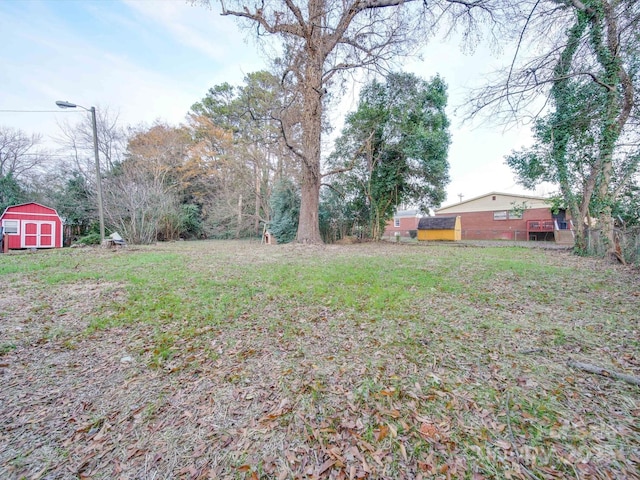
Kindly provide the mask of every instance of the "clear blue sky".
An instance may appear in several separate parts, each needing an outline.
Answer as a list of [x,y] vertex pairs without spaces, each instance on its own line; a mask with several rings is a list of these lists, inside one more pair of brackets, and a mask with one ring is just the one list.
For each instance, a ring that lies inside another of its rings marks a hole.
[[[56,111],[55,100],[66,100],[89,107],[107,108],[118,113],[123,124],[135,125],[160,119],[176,125],[182,122],[191,105],[202,98],[210,87],[223,82],[239,85],[246,73],[265,68],[266,64],[252,40],[248,40],[232,18],[220,16],[215,1],[213,10],[188,5],[184,0],[1,0],[0,5],[0,29],[4,34],[0,46],[0,110],[51,110],[55,112],[31,113],[0,112],[0,125],[19,128],[29,133],[42,133],[46,139],[58,133],[58,123],[80,113]],[[488,48],[480,46],[473,55],[461,53],[458,42],[435,40],[423,52],[423,60],[408,61],[405,68],[425,78],[440,73],[449,85],[453,143],[450,150],[451,178],[446,204],[457,202],[459,192],[467,199],[492,191],[517,193],[526,191],[517,186],[503,159],[511,150],[529,142],[528,128],[505,131],[485,120],[476,121],[473,125],[463,125],[453,111],[464,99],[467,89],[482,83],[484,75],[505,61],[491,54]],[[347,98],[343,105],[353,108],[356,102]],[[334,112],[331,118],[339,120],[342,112]],[[526,193],[547,194],[549,189]]]

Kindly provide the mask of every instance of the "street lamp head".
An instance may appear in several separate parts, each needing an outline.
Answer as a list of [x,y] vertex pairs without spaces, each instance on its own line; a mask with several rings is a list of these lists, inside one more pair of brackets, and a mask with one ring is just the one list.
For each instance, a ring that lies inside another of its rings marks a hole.
[[57,106],[64,109],[69,108],[75,108],[79,106],[77,105],[67,101],[57,101],[55,102]]

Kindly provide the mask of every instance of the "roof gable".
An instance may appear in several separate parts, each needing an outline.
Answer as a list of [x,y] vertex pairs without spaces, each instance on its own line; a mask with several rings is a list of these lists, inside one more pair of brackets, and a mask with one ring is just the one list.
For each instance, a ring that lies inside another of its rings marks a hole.
[[33,209],[40,210],[45,209],[52,214],[58,215],[57,211],[50,207],[34,202],[26,203],[8,206],[0,217],[1,217],[8,213],[33,213]]

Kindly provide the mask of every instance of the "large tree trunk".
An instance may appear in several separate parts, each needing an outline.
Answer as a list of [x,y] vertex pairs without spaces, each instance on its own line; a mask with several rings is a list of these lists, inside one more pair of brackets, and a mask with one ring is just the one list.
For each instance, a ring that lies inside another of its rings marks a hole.
[[319,190],[320,188],[319,175],[314,175],[311,169],[306,165],[303,166],[303,176],[301,186],[301,200],[298,229],[297,234],[297,242],[307,244],[318,244],[322,243],[319,227]]
[[321,159],[322,97],[323,88],[322,77],[323,58],[319,55],[313,55],[308,51],[309,56],[305,70],[305,84],[303,88],[303,117],[302,126],[303,130],[302,149],[303,159],[302,163],[301,194],[301,200],[299,220],[297,235],[297,242],[307,244],[322,244],[319,226],[319,194],[321,183],[320,163]]
[[573,219],[574,235],[574,251],[582,255],[586,254],[588,249],[587,240],[584,221],[582,216],[581,218]]
[[599,222],[601,239],[606,247],[606,255],[615,259],[616,252],[616,248],[614,236],[614,223],[612,215],[612,210],[610,202],[613,201],[612,193],[610,188],[612,165],[608,152],[604,161],[602,177],[602,185],[600,195],[602,201],[604,205],[600,211]]

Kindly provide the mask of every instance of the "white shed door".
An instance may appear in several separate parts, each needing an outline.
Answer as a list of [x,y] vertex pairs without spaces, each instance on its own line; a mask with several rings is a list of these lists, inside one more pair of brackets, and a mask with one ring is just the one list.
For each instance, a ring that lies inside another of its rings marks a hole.
[[55,246],[55,222],[43,222],[22,220],[21,239],[22,248],[51,248]]

